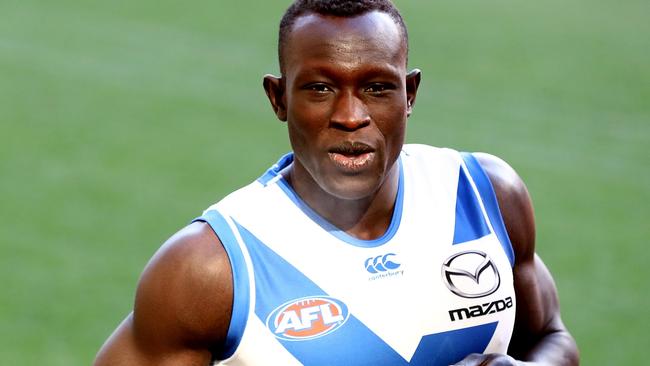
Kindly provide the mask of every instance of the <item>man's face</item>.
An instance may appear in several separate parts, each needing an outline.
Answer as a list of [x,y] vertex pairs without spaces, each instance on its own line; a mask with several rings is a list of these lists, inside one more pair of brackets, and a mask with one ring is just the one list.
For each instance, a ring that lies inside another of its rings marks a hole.
[[310,189],[321,189],[333,196],[344,199],[359,199],[370,196],[380,188],[387,178],[396,174],[395,163],[400,153],[405,136],[406,123],[420,76],[408,76],[418,81],[406,80],[406,46],[398,27],[388,14],[377,12],[371,12],[354,18],[329,17],[310,14],[297,19],[289,36],[284,52],[282,109],[277,116],[287,120],[290,140],[295,156],[292,178],[294,186],[301,184]]

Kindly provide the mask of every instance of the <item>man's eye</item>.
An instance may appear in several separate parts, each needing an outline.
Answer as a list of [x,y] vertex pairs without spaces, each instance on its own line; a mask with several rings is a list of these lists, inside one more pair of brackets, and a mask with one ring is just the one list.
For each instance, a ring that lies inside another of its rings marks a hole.
[[379,83],[375,83],[366,87],[365,91],[369,93],[382,93],[387,91],[393,89],[390,85]]
[[304,89],[320,93],[324,93],[329,91],[331,90],[327,85],[323,84],[310,84],[304,87],[306,88]]

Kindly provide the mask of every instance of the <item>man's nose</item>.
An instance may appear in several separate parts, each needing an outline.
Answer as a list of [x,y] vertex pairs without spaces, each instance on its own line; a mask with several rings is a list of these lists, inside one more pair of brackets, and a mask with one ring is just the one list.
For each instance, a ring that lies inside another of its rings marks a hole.
[[332,127],[342,129],[348,131],[352,131],[367,126],[370,122],[370,118],[365,103],[352,92],[343,93],[337,97],[333,107],[334,109],[330,118],[330,123]]

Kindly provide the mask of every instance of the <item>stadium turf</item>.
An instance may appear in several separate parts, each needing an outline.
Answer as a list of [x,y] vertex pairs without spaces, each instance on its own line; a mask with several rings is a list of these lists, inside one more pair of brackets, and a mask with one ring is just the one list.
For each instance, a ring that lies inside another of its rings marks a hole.
[[[138,274],[162,241],[227,192],[254,179],[288,149],[284,126],[273,117],[261,87],[261,75],[278,70],[275,58],[275,29],[285,5],[278,2],[164,2],[147,0],[110,2],[11,0],[0,2],[0,279],[0,363],[4,365],[89,365],[99,346],[130,309]],[[409,26],[411,39],[411,66],[423,69],[423,83],[409,127],[409,141],[495,153],[510,162],[527,182],[537,208],[538,250],[556,277],[565,321],[579,342],[584,365],[643,365],[642,353],[649,340],[648,254],[650,185],[650,43],[649,2],[642,0],[612,1],[594,0],[530,2],[513,1],[437,1],[397,0]]]

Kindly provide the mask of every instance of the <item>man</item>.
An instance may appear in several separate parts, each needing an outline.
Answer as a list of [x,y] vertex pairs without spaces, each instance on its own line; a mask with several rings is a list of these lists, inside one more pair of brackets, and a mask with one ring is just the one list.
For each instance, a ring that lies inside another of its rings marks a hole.
[[577,347],[560,319],[557,296],[551,276],[534,251],[534,223],[531,202],[523,182],[505,162],[486,154],[460,154],[452,150],[403,144],[407,119],[413,109],[421,71],[407,72],[407,32],[400,15],[388,0],[340,1],[297,0],[286,12],[281,24],[279,46],[281,77],[265,76],[263,84],[277,118],[287,122],[292,151],[255,182],[225,198],[166,242],[147,265],[138,287],[134,308],[97,355],[96,365],[207,365],[215,361],[236,365],[513,365],[527,362],[552,365],[578,365]]

